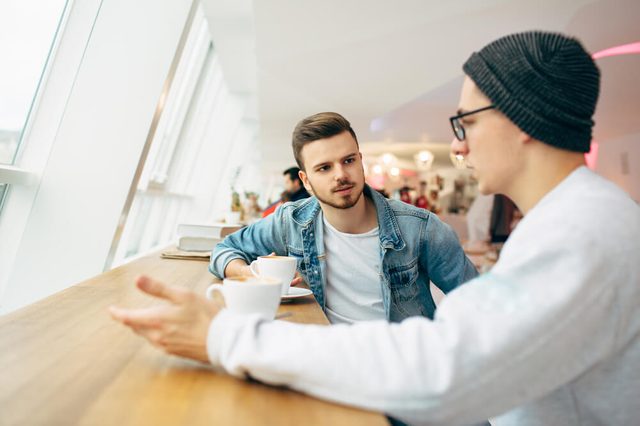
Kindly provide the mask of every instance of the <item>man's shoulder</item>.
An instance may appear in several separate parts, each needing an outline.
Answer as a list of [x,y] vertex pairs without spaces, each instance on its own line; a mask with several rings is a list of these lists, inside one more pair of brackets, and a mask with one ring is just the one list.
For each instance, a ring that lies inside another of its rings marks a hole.
[[417,207],[407,203],[397,200],[390,199],[386,199],[385,201],[391,209],[394,215],[399,216],[407,216],[414,217],[426,220],[432,216],[431,212],[425,209]]
[[279,207],[290,214],[294,211],[303,207],[309,204],[313,204],[314,198],[312,197],[305,197],[307,198],[302,198],[298,200],[288,201],[283,204]]
[[304,222],[309,220],[317,214],[317,209],[319,208],[317,200],[315,197],[309,197],[294,201],[289,201],[281,205],[278,209],[277,213],[285,219],[292,219],[297,222]]

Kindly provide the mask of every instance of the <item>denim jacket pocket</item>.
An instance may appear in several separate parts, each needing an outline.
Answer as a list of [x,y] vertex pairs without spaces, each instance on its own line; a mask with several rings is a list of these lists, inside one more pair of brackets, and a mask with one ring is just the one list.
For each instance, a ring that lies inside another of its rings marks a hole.
[[418,264],[418,259],[416,257],[406,265],[393,266],[388,269],[387,279],[388,286],[392,289],[396,289],[409,287],[415,283],[419,275]]

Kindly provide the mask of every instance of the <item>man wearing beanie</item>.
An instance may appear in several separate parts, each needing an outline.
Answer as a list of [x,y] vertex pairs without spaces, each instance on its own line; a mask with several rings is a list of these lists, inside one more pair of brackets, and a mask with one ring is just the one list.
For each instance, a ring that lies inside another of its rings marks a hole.
[[[530,32],[502,37],[472,55],[464,65],[465,78],[457,115],[450,119],[456,139],[451,149],[474,169],[482,193],[501,193],[510,197],[525,215],[505,245],[494,269],[448,294],[439,306],[434,320],[412,317],[399,324],[372,322],[328,327],[299,325],[234,314],[199,296],[184,297],[186,291],[145,278],[140,285],[147,293],[176,301],[185,316],[175,319],[175,309],[145,311],[113,310],[112,315],[146,337],[157,339],[159,330],[147,327],[150,322],[172,331],[161,347],[168,352],[212,363],[239,377],[249,376],[270,384],[284,385],[317,397],[379,411],[411,424],[446,425],[474,424],[490,417],[492,425],[637,425],[640,414],[640,209],[621,189],[585,168],[583,153],[588,152],[599,85],[599,70],[578,41],[558,33]],[[186,317],[201,318],[184,324]]]

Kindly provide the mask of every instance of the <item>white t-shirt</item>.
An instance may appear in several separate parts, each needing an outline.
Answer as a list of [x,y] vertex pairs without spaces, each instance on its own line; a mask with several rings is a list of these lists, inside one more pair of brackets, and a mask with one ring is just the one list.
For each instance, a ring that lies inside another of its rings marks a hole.
[[359,321],[385,319],[385,313],[382,299],[380,274],[380,255],[379,232],[378,227],[361,234],[349,234],[337,231],[320,212],[324,225],[324,243],[326,258],[326,269],[325,308],[326,314],[331,324],[346,323],[351,323]]
[[211,323],[207,344],[210,361],[241,377],[246,374],[271,384],[284,385],[321,398],[384,412],[410,424],[439,425],[468,424],[490,418],[492,425],[637,425],[640,412],[640,208],[624,191],[582,166],[541,199],[521,221],[504,246],[499,261],[491,271],[450,292],[439,305],[434,321],[421,317],[408,318],[398,325],[379,321],[329,327],[308,326],[222,312]]

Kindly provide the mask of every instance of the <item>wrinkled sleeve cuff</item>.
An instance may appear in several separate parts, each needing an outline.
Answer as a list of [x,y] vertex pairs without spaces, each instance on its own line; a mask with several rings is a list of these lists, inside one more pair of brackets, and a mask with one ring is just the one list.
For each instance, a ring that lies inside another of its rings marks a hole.
[[209,360],[213,366],[222,367],[222,362],[221,358],[225,345],[232,344],[238,334],[251,318],[249,315],[242,315],[231,313],[226,309],[222,309],[211,322],[209,328],[207,338],[207,352]]
[[228,264],[235,259],[239,259],[245,261],[247,264],[251,262],[244,256],[239,253],[232,251],[226,251],[228,252],[219,253],[212,257],[209,267],[209,271],[215,276],[221,279],[225,278],[224,277],[224,272]]

